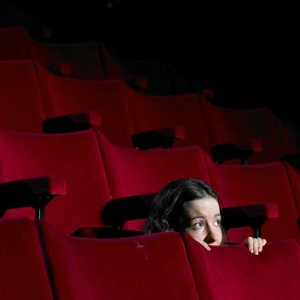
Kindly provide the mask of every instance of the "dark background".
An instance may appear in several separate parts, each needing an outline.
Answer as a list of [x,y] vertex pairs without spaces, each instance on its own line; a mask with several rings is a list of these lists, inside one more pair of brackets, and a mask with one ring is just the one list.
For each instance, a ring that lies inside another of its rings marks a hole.
[[133,59],[161,59],[176,70],[177,74],[189,84],[191,93],[207,86],[212,87],[215,93],[214,103],[226,107],[247,108],[269,106],[280,118],[298,120],[298,74],[299,58],[298,33],[299,23],[296,14],[296,8],[288,4],[282,5],[278,4],[266,5],[253,3],[233,4],[211,4],[199,1],[103,0],[44,1],[0,0],[1,16],[1,27],[11,22],[15,25],[26,25],[34,37],[41,38],[40,27],[51,27],[53,42],[69,42],[95,39],[105,44],[116,56]]

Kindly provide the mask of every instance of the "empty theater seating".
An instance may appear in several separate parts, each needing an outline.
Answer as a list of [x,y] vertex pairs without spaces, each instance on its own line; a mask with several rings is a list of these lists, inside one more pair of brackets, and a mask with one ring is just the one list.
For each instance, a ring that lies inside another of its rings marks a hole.
[[25,28],[21,27],[10,27],[8,28],[0,28],[0,60],[11,60],[28,59],[37,61],[53,73],[62,76],[84,79],[106,79],[101,59],[99,45],[95,40],[70,43],[66,43],[42,42],[35,39],[30,36]]
[[[207,93],[206,89],[200,94],[200,102],[208,131],[209,129],[210,153],[217,150],[216,146],[224,144],[245,141],[253,139],[260,142],[259,151],[255,151],[249,156],[248,163],[261,163],[279,160],[282,156],[292,154],[299,154],[299,126],[297,122],[285,121],[276,116],[273,111],[266,107],[247,109],[226,108],[216,105],[211,102],[211,95]],[[218,155],[222,154],[220,150],[220,153],[215,153],[215,160],[218,160]]]

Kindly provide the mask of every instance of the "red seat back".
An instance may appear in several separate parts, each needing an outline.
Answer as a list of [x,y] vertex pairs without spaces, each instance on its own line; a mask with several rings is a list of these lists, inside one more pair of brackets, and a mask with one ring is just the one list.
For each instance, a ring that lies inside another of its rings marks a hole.
[[206,153],[202,149],[197,146],[193,146],[179,147],[171,149],[139,150],[129,147],[124,147],[114,144],[104,135],[98,131],[102,151],[110,187],[113,198],[130,196],[134,195],[158,192],[164,185],[179,177],[198,177],[209,182],[209,178],[204,157]]
[[123,90],[124,82],[117,80],[81,80],[72,78],[60,77],[52,74],[38,63],[37,68],[41,91],[44,99],[47,118],[50,118],[63,115],[90,111],[94,111],[101,116],[101,130],[111,139],[118,144],[132,146],[131,137],[131,122],[128,111],[125,95]]
[[[295,238],[299,238],[299,230],[297,225],[297,221],[299,214],[296,205],[296,197],[293,186],[285,169],[284,163],[277,161],[263,164],[237,165],[221,164],[223,165],[211,164],[210,168],[211,172],[212,183],[220,197],[220,200],[223,207],[227,207],[252,204],[266,202],[272,202],[278,205],[279,212],[279,217],[268,220],[262,227],[262,234],[268,241]],[[235,240],[242,240],[248,235],[252,236],[252,232],[250,228],[232,229],[228,231],[228,238]]]
[[45,117],[44,109],[35,70],[34,63],[29,60],[14,60],[9,61],[0,61],[0,127],[25,132],[42,132],[42,121]]
[[265,246],[263,252],[257,256],[253,254],[243,245],[235,246],[218,246],[212,247],[211,251],[207,251],[203,246],[186,234],[187,249],[188,255],[194,275],[199,295],[199,299],[212,300],[212,299],[233,300],[246,299],[244,300],[261,299],[267,299],[280,300],[285,298],[295,300],[299,298],[299,292],[298,283],[300,279],[300,253],[299,244],[294,240],[286,240],[269,243]]
[[[35,134],[6,131],[0,131],[0,166],[1,182],[26,178],[42,176],[56,176],[64,178],[66,183],[66,195],[56,197],[47,205],[44,218],[64,233],[71,233],[82,227],[98,227],[103,225],[101,218],[101,212],[104,205],[110,198],[106,176],[96,134],[92,131],[83,131],[75,133],[59,134]],[[34,219],[33,210],[13,209],[6,212],[5,216],[27,215]]]
[[58,298],[66,300],[99,299],[115,300],[166,299],[198,299],[192,272],[187,258],[183,242],[179,234],[174,232],[163,233],[143,236],[103,239],[73,237],[64,235],[54,230],[47,224],[43,222],[41,228],[52,273],[55,290]]
[[249,159],[249,163],[269,162],[270,161],[278,160],[281,154],[277,130],[277,119],[273,112],[267,108],[247,109],[235,109],[220,107],[211,103],[204,97],[200,97],[200,101],[208,132],[210,146],[227,143],[231,143],[253,139],[261,141],[262,151],[254,153]]
[[176,141],[173,146],[198,145],[207,150],[209,150],[208,133],[200,106],[199,107],[198,96],[195,94],[173,95],[166,96],[148,95],[127,89],[129,94],[128,101],[133,122],[134,133],[136,133],[148,130],[180,126],[184,128],[186,133],[185,139]]

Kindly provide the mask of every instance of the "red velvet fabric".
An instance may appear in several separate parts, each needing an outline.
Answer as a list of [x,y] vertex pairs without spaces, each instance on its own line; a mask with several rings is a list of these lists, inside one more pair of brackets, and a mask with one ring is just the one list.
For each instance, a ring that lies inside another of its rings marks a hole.
[[57,299],[69,300],[96,299],[118,300],[163,299],[198,299],[195,284],[182,239],[178,233],[173,232],[122,238],[101,239],[70,237],[53,230],[49,224],[40,223],[52,272]]
[[299,172],[300,170],[297,170],[288,163],[285,162],[283,163],[288,175],[288,177],[292,187],[294,196],[296,202],[297,210],[300,217],[300,176]]
[[187,251],[194,274],[199,295],[199,299],[212,300],[239,300],[268,299],[277,300],[288,299],[295,300],[299,299],[300,263],[300,251],[299,244],[294,240],[286,240],[273,242],[266,245],[262,253],[255,255],[249,252],[247,248],[243,245],[233,246],[216,246],[212,247],[211,251],[208,251],[191,237],[186,234]]
[[86,80],[86,79],[99,80],[105,79],[105,75],[100,55],[100,49],[96,41],[89,41],[74,43],[49,43],[36,41],[27,35],[27,41],[30,58],[37,61],[47,68],[50,72],[56,72],[62,76]]
[[[75,133],[59,134],[35,134],[5,131],[0,131],[0,167],[2,174],[1,182],[7,181],[40,176],[51,176],[64,177],[66,184],[66,195],[54,197],[46,207],[45,214],[46,220],[65,233],[71,233],[81,227],[98,227],[103,225],[101,218],[101,211],[104,205],[110,198],[104,165],[100,154],[97,136],[94,131],[83,131]],[[16,209],[7,211],[6,216],[23,215],[28,215],[28,210]],[[31,212],[30,217],[34,218],[33,212]]]
[[15,27],[0,28],[0,60],[11,60],[30,59],[38,61],[48,69],[55,72],[60,72],[60,75],[81,79],[105,79],[105,74],[101,60],[100,53],[100,49],[96,41],[88,41],[76,43],[50,43],[38,41],[31,37],[23,27]]
[[185,139],[177,140],[172,147],[176,147],[190,145],[198,145],[209,151],[210,144],[208,142],[209,140],[208,133],[202,111],[198,101],[198,96],[195,94],[173,95],[164,96],[150,95],[137,92],[127,89],[128,94],[129,92],[128,103],[130,108],[131,116],[133,121],[134,133],[136,133],[148,130],[178,126],[184,127],[185,131]]
[[281,154],[277,129],[277,124],[278,120],[271,110],[266,108],[248,109],[235,109],[219,107],[209,102],[205,97],[201,97],[201,106],[206,123],[206,127],[208,132],[210,146],[219,144],[243,141],[247,140],[247,138],[260,140],[262,144],[262,151],[254,153],[249,159],[249,163],[258,163],[278,160]]
[[137,150],[133,148],[124,147],[114,144],[105,136],[100,132],[98,132],[101,147],[105,163],[111,192],[113,198],[123,197],[148,193],[156,193],[166,184],[179,177],[194,177],[209,181],[208,173],[204,158],[205,154],[202,149],[197,146],[178,147],[170,149],[142,150]]
[[0,28],[0,60],[17,60],[28,59],[28,50],[26,40],[26,34],[25,30],[21,27],[2,27],[4,28]]
[[37,71],[42,95],[44,99],[47,118],[50,118],[63,115],[90,111],[94,111],[101,115],[101,130],[115,143],[132,147],[131,136],[131,120],[128,114],[128,110],[124,90],[124,82],[120,80],[81,80],[70,78],[55,76],[48,71],[41,65],[37,63]]
[[36,75],[34,64],[32,61],[26,60],[18,60],[16,61],[0,61],[0,127],[3,128],[25,132],[42,132],[42,121],[45,117],[43,105],[43,101],[41,97]]
[[0,299],[20,300],[39,300],[37,299],[49,300],[53,299],[50,284],[48,278],[47,272],[36,229],[32,222],[28,219],[23,218],[11,219],[10,220],[2,218],[0,221],[0,239],[1,243],[0,250]]
[[[297,239],[300,237],[297,222],[298,214],[295,195],[292,185],[287,174],[283,163],[277,161],[263,164],[241,165],[233,165],[225,164],[221,165],[211,164],[210,170],[212,171],[212,183],[219,195],[222,206],[226,207],[266,202],[273,202],[277,204],[279,209],[279,217],[270,219],[263,225],[262,230],[263,237],[270,241],[286,239]],[[228,238],[233,240],[240,241],[244,239],[247,235],[253,235],[252,230],[239,229],[233,229],[228,231]]]

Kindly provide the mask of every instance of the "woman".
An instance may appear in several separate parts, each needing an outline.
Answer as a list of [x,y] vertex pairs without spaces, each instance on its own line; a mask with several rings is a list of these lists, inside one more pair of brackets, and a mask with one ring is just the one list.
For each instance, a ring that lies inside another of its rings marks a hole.
[[[152,204],[149,215],[144,228],[144,233],[149,234],[158,232],[177,231],[181,233],[186,232],[192,237],[200,243],[208,250],[211,250],[210,245],[226,245],[226,236],[221,224],[221,214],[219,198],[213,188],[201,180],[192,178],[180,178],[166,185],[156,196]],[[248,237],[243,243],[248,247],[249,251],[257,255],[262,251],[267,242],[265,239]]]

